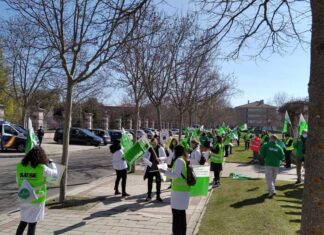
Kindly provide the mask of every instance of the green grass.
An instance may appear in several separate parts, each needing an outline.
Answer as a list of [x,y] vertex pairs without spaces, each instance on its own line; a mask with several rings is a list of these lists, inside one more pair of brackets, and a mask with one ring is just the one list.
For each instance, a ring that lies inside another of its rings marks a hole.
[[289,235],[298,234],[300,226],[301,212],[301,202],[303,185],[296,185],[291,182],[279,181],[276,183],[277,195],[272,199],[267,198],[266,184],[265,180],[235,180],[227,178],[222,178],[221,182],[222,184],[220,188],[214,189],[208,204],[199,229],[198,235],[216,234],[221,235],[253,235],[257,234],[268,235],[275,235],[280,234]]
[[243,139],[241,139],[240,146],[237,146],[235,141],[234,146],[232,151],[232,155],[231,153],[226,159],[226,162],[237,163],[248,163],[252,160],[252,156],[253,154],[251,150],[244,150],[244,143]]

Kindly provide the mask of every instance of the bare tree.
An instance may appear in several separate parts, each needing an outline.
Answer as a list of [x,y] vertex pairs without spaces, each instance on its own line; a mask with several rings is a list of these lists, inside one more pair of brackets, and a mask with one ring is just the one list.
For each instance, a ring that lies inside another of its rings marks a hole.
[[22,114],[21,124],[26,124],[26,119],[31,113],[31,106],[35,105],[37,91],[41,89],[49,89],[59,87],[50,82],[50,80],[54,80],[54,69],[56,61],[51,50],[39,46],[40,41],[39,32],[40,34],[40,29],[31,25],[24,19],[15,18],[4,23],[1,32],[1,45],[4,51],[4,58],[8,71],[9,81],[5,87],[2,87],[3,92],[12,97],[17,101],[21,108]]
[[[28,20],[31,24],[41,28],[41,33],[44,37],[44,41],[53,51],[58,57],[65,76],[65,81],[67,85],[65,104],[65,117],[64,124],[62,164],[68,166],[69,152],[69,133],[71,125],[71,113],[72,107],[73,87],[97,74],[103,66],[117,57],[121,47],[129,38],[150,1],[149,0],[127,1],[120,0],[112,1],[97,0],[61,1],[22,0],[18,1],[14,0],[5,0],[5,2],[21,16]],[[66,193],[67,177],[66,170],[61,183],[60,192],[60,202],[64,201]]]
[[257,45],[259,56],[263,52],[281,52],[291,45],[304,42],[303,35],[309,33],[310,29],[305,27],[305,21],[310,23],[311,27],[311,51],[310,80],[308,85],[309,97],[309,129],[307,145],[305,179],[303,198],[301,229],[301,234],[324,234],[324,212],[323,207],[324,201],[324,154],[323,150],[324,134],[324,126],[323,122],[324,112],[324,78],[324,26],[324,2],[316,0],[271,1],[267,0],[259,1],[255,0],[245,1],[198,0],[211,18],[214,23],[210,29],[219,42],[226,40],[232,42],[235,47],[231,54],[232,56],[237,57],[241,49],[253,41],[254,45]]

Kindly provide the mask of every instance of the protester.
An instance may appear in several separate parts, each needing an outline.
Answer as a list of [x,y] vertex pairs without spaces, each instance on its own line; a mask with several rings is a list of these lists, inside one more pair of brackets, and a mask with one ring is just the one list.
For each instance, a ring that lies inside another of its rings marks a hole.
[[253,139],[252,139],[251,143],[250,148],[253,152],[253,158],[252,163],[256,163],[258,160],[259,153],[261,142],[261,140],[258,134],[257,133]]
[[142,159],[143,159],[146,166],[144,177],[144,180],[148,178],[148,188],[147,197],[145,201],[150,201],[152,198],[152,192],[153,180],[155,177],[156,187],[156,200],[159,202],[163,202],[162,198],[160,197],[161,191],[161,177],[157,165],[165,160],[166,160],[166,155],[163,147],[159,145],[157,139],[153,138],[150,143],[151,145],[147,152],[143,155]]
[[178,140],[175,138],[171,138],[170,145],[164,150],[166,150],[165,152],[167,157],[167,161],[166,161],[169,168],[172,168],[174,161],[174,149],[178,144]]
[[285,137],[285,150],[284,148],[285,156],[285,168],[291,168],[291,154],[294,149],[293,143],[293,139],[288,132],[287,134],[286,132]]
[[262,131],[261,138],[261,146],[264,144],[268,143],[270,139],[268,131]]
[[195,139],[192,139],[190,142],[192,150],[193,149],[189,156],[190,164],[193,165],[200,165],[200,162],[202,155],[200,151],[199,142]]
[[237,138],[238,136],[237,141],[237,146],[240,146],[240,141],[241,133],[239,129],[237,131]]
[[284,153],[282,148],[276,143],[277,139],[276,135],[272,135],[269,142],[263,145],[262,145],[260,153],[261,157],[264,158],[265,164],[265,174],[268,187],[269,197],[270,198],[272,198],[275,194],[276,196],[275,183],[278,172],[278,170],[282,160],[284,159]]
[[172,214],[173,215],[172,220],[172,229],[173,235],[185,235],[187,227],[186,216],[186,210],[189,204],[189,195],[190,185],[189,187],[186,180],[187,176],[187,159],[188,157],[183,146],[179,145],[175,147],[175,157],[176,161],[171,171],[165,171],[161,169],[159,170],[172,179],[171,202]]
[[223,169],[224,155],[224,146],[223,141],[221,136],[217,136],[216,138],[216,142],[211,149],[210,158],[209,157],[211,167],[210,170],[214,172],[214,179],[213,186],[215,187],[219,187],[220,185],[220,173]]
[[226,136],[225,134],[224,141],[225,155],[225,157],[228,157],[229,155],[230,146],[231,140],[230,136],[227,134]]
[[250,142],[252,138],[252,134],[249,133],[251,132],[247,132],[244,136],[243,139],[244,137],[245,146],[245,150],[248,150],[250,147]]
[[130,196],[126,191],[127,171],[127,163],[123,155],[123,151],[121,147],[120,140],[114,140],[112,145],[110,146],[110,150],[113,155],[113,168],[115,169],[116,173],[116,177],[114,189],[115,191],[115,195],[117,195],[121,194],[118,189],[120,180],[121,180],[122,192],[122,197]]
[[28,230],[27,235],[31,235],[35,234],[37,222],[41,221],[44,217],[45,205],[47,190],[46,179],[52,177],[57,177],[57,170],[56,166],[52,161],[48,159],[46,154],[44,150],[38,146],[33,147],[22,160],[21,163],[17,164],[16,171],[16,176],[18,187],[21,187],[25,179],[28,182],[37,196],[38,198],[29,203],[22,203],[20,206],[20,217],[21,215],[20,223],[15,234],[22,235],[28,224]]
[[305,129],[302,133],[302,134],[294,145],[296,159],[296,163],[297,179],[296,184],[298,184],[302,182],[301,176],[301,172],[302,164],[303,163],[305,159],[306,147],[307,136],[307,132]]
[[39,146],[41,146],[43,137],[44,137],[44,131],[41,125],[40,127],[37,131],[37,135],[39,142]]

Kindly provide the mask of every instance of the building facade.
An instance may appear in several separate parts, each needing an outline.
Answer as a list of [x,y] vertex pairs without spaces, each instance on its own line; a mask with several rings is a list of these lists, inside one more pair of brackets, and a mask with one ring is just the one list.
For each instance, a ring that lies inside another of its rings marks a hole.
[[268,129],[278,129],[278,120],[280,120],[280,116],[277,111],[277,107],[271,105],[265,104],[263,100],[259,100],[261,101],[249,102],[246,104],[239,106],[235,107],[236,119],[237,126],[238,125],[245,123],[250,127],[258,127]]

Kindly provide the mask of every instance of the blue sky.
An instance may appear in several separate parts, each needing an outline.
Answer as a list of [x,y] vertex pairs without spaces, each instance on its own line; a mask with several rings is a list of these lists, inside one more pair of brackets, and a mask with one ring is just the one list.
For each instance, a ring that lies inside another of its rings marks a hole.
[[[270,102],[276,93],[280,92],[284,92],[293,97],[300,98],[308,96],[308,87],[310,63],[310,57],[308,48],[305,51],[298,47],[295,51],[282,56],[274,54],[266,61],[260,59],[256,61],[241,57],[236,61],[217,61],[217,65],[221,67],[221,74],[233,74],[236,78],[236,82],[237,88],[242,91],[230,100],[232,106],[235,106],[247,103],[247,101],[265,100],[265,102]],[[168,5],[164,5],[161,8],[168,12],[186,13],[189,6],[188,4],[188,0],[167,0]],[[112,105],[116,105],[120,103],[124,92],[120,91],[119,95],[109,96],[109,99],[104,103]],[[4,17],[8,16],[3,3],[0,0],[0,16]],[[110,89],[106,90],[109,94]]]

